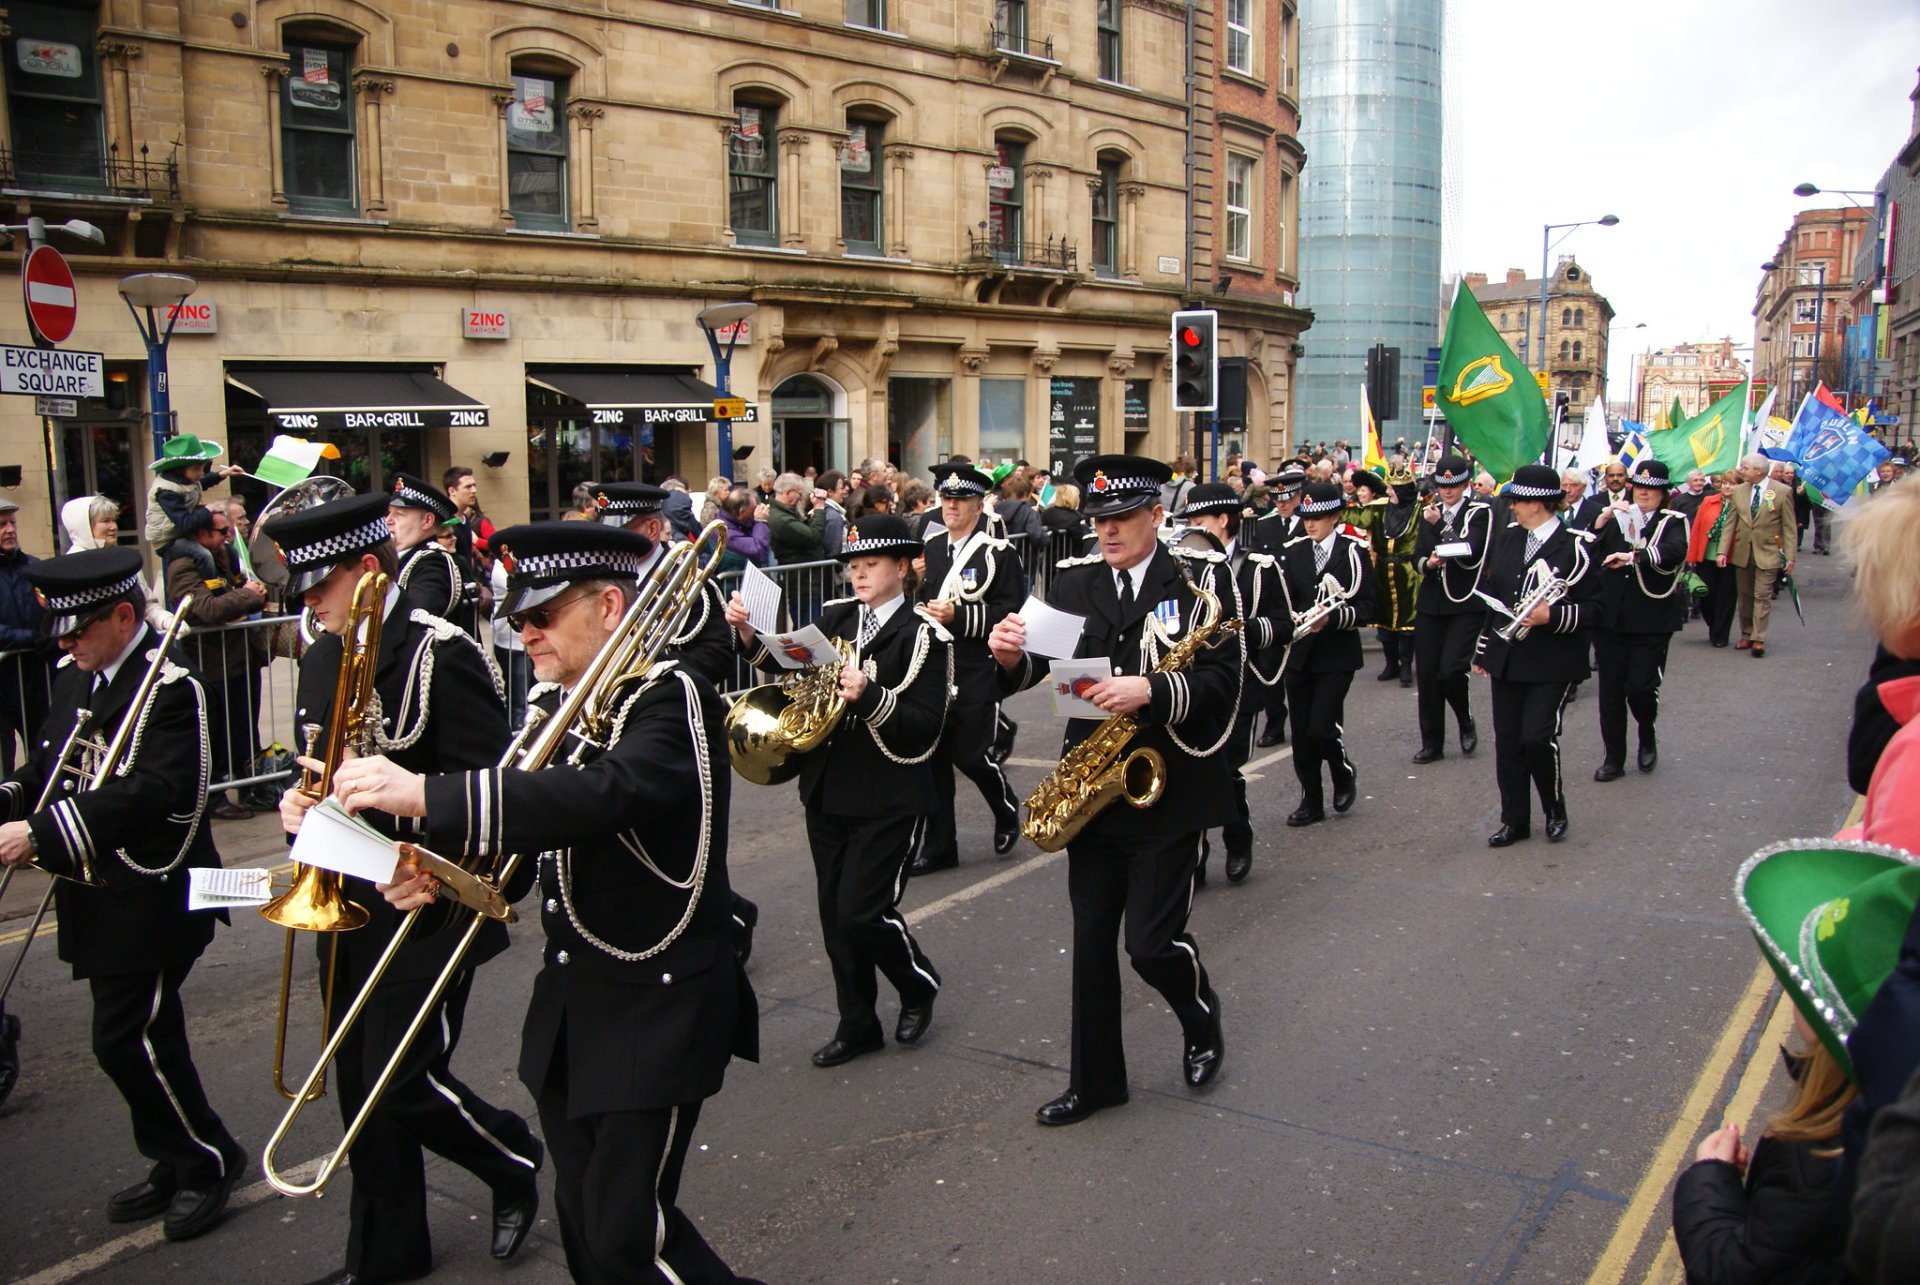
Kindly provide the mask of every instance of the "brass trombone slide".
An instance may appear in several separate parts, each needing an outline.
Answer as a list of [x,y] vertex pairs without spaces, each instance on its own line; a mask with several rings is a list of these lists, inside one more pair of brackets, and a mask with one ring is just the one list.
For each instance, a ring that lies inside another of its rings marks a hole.
[[[501,768],[531,772],[549,767],[571,743],[575,762],[589,749],[604,745],[626,687],[644,678],[679,632],[694,598],[717,571],[726,545],[725,524],[715,520],[695,540],[673,546],[651,572],[620,622],[561,706],[550,715],[535,706],[500,760]],[[511,919],[503,894],[521,863],[521,853],[507,854],[492,872],[474,871],[409,843],[400,843],[397,852],[435,874],[473,916],[334,1150],[322,1158],[309,1182],[298,1182],[275,1165],[276,1152],[311,1098],[311,1088],[335,1055],[418,920],[420,909],[407,913],[324,1047],[315,1066],[269,1138],[262,1154],[262,1170],[273,1189],[287,1196],[321,1195],[356,1139],[489,918]]]

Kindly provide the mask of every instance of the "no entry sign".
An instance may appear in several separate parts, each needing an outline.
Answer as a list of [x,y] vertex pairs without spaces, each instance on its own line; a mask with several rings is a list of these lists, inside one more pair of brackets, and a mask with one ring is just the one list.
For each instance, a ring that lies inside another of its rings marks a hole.
[[59,345],[71,336],[77,319],[76,291],[74,278],[62,255],[51,246],[41,246],[30,253],[23,263],[23,288],[30,327],[38,340],[49,345]]

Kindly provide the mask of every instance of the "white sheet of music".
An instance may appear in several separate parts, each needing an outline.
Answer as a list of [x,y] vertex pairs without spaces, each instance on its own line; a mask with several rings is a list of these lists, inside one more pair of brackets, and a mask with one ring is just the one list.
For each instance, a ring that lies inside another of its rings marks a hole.
[[381,883],[391,882],[398,862],[396,843],[349,813],[331,796],[306,812],[290,855],[294,861]]
[[191,911],[221,909],[236,906],[263,905],[272,899],[270,872],[263,868],[246,868],[190,867],[187,908]]
[[743,569],[739,590],[749,612],[749,624],[757,634],[772,634],[778,631],[782,590],[774,580],[756,565],[748,563]]
[[1087,618],[1053,608],[1031,594],[1018,613],[1024,625],[1026,652],[1056,660],[1071,658],[1077,647]]

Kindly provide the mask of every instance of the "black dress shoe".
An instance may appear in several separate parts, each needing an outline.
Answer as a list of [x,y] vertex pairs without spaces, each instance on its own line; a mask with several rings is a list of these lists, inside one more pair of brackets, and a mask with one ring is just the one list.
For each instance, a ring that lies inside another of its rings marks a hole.
[[1639,747],[1637,757],[1637,766],[1639,771],[1643,773],[1651,773],[1655,768],[1658,761],[1658,755],[1657,746],[1651,742],[1645,742]]
[[536,1220],[539,1204],[538,1186],[535,1179],[544,1158],[544,1146],[535,1138],[534,1162],[523,1183],[505,1192],[496,1191],[493,1198],[491,1256],[498,1261],[510,1260],[519,1249]]
[[930,1025],[934,999],[930,998],[925,1004],[902,1007],[898,1016],[895,1033],[895,1041],[901,1045],[914,1045],[921,1039]]
[[1250,871],[1252,859],[1251,846],[1243,850],[1236,851],[1230,849],[1227,853],[1225,861],[1225,875],[1230,883],[1240,883],[1245,879]]
[[1203,1088],[1213,1081],[1220,1069],[1224,1053],[1224,1044],[1221,1027],[1221,1005],[1217,995],[1210,993],[1208,997],[1211,1010],[1209,1029],[1202,1041],[1186,1043],[1183,1050],[1183,1070],[1186,1081],[1191,1088]]
[[230,1170],[227,1176],[204,1188],[181,1188],[175,1192],[165,1212],[163,1230],[166,1240],[177,1242],[192,1239],[211,1229],[219,1220],[227,1204],[238,1171]]
[[1123,1092],[1115,1098],[1100,1100],[1090,1099],[1072,1089],[1039,1107],[1035,1114],[1036,1122],[1046,1126],[1059,1126],[1073,1124],[1085,1119],[1100,1109],[1124,1105],[1131,1099],[1129,1093]]
[[1548,815],[1545,824],[1545,830],[1546,836],[1550,842],[1558,843],[1565,838],[1568,830],[1568,817],[1563,810],[1557,813]]
[[1624,769],[1622,765],[1607,760],[1595,771],[1593,778],[1596,782],[1605,783],[1621,779],[1624,775]]
[[1284,743],[1286,738],[1284,729],[1275,723],[1269,722],[1259,736],[1257,740],[1257,745],[1262,748],[1269,748]]
[[1401,667],[1397,664],[1388,664],[1376,676],[1376,681],[1384,682],[1393,680],[1401,676]]
[[1413,756],[1411,762],[1416,765],[1423,765],[1444,759],[1444,752],[1436,748],[1424,747]]
[[1459,727],[1459,742],[1461,753],[1468,756],[1472,755],[1477,747],[1477,726],[1473,719],[1469,719]]
[[1297,828],[1325,821],[1325,813],[1319,805],[1304,803],[1287,816],[1286,825]]
[[1022,835],[1017,815],[1004,821],[996,821],[993,844],[994,854],[1003,856],[1010,852]]
[[1530,829],[1526,826],[1503,825],[1487,839],[1488,847],[1503,848],[1530,838]]
[[988,759],[996,765],[1002,765],[1011,756],[1018,730],[1018,724],[1002,714],[997,716],[993,743],[987,755]]
[[884,1048],[884,1040],[876,1035],[872,1040],[858,1043],[850,1043],[836,1037],[812,1054],[812,1063],[821,1068],[832,1068],[848,1062],[859,1056],[879,1051]]
[[107,1210],[108,1220],[115,1224],[149,1220],[166,1212],[176,1191],[173,1187],[158,1187],[149,1180],[138,1183],[113,1194],[108,1201]]
[[1344,814],[1353,807],[1357,797],[1357,772],[1350,770],[1345,774],[1344,782],[1336,776],[1333,784],[1332,805],[1335,812]]
[[1414,683],[1414,676],[1411,669],[1403,667],[1399,680],[1403,689],[1408,689],[1413,687]]
[[959,863],[957,854],[937,859],[930,859],[923,853],[912,862],[909,873],[917,876],[957,867]]

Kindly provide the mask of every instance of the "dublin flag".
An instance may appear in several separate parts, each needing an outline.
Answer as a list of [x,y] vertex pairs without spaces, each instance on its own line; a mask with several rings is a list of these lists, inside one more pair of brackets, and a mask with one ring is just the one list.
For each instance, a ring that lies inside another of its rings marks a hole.
[[1542,456],[1552,431],[1549,412],[1535,380],[1488,321],[1470,291],[1458,284],[1443,339],[1435,401],[1458,437],[1488,472],[1504,483],[1517,468]]
[[1648,446],[1653,455],[1667,466],[1671,476],[1678,481],[1696,468],[1709,476],[1733,469],[1739,461],[1749,393],[1747,383],[1742,384],[1712,404],[1701,414],[1673,428],[1654,431],[1648,435]]
[[1805,396],[1784,447],[1768,452],[1774,458],[1787,458],[1796,464],[1800,479],[1825,496],[1843,503],[1859,484],[1890,456],[1890,451],[1845,413],[1815,395]]

